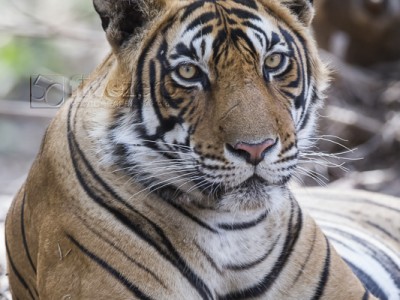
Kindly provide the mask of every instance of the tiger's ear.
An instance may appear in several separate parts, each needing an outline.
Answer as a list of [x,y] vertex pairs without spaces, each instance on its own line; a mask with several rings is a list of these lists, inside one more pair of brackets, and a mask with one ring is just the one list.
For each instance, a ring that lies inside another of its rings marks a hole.
[[313,0],[281,0],[282,4],[289,8],[289,9],[299,20],[301,22],[306,26],[310,25],[313,19],[314,15],[314,11]]
[[138,28],[142,27],[151,20],[154,15],[164,7],[164,0],[93,0],[94,7],[101,19],[103,29],[106,33],[107,38],[114,51],[118,51],[123,45],[123,44],[129,40]]

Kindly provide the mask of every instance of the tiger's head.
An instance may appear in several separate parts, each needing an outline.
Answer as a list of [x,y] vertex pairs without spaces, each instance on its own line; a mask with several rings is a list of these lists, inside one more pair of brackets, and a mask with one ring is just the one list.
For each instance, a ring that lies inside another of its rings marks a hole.
[[313,13],[312,0],[143,0],[130,1],[93,0],[117,61],[117,65],[110,77],[105,96],[129,105],[112,107],[101,152],[107,161],[129,175],[147,191],[155,192],[164,197],[174,198],[222,209],[252,209],[262,207],[272,209],[276,204],[272,198],[275,192],[284,190],[296,167],[299,154],[307,145],[313,130],[316,115],[327,80],[326,69],[319,59],[309,28]]

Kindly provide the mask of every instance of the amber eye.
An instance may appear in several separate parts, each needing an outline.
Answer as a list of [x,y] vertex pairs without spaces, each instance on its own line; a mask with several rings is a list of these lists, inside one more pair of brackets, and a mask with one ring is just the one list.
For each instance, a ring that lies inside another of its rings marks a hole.
[[280,67],[284,59],[284,58],[283,54],[276,53],[278,54],[273,54],[267,57],[265,60],[264,64],[266,69],[272,70],[277,68]]
[[194,79],[198,74],[198,69],[195,65],[189,64],[184,64],[186,65],[181,65],[178,69],[178,74],[184,79],[191,80],[189,79]]

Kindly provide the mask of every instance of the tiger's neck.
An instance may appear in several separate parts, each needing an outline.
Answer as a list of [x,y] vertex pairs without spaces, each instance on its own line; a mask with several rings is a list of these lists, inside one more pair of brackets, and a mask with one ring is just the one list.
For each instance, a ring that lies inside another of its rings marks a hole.
[[[143,200],[151,219],[160,221],[167,235],[174,238],[174,245],[178,245],[180,252],[189,253],[198,258],[191,261],[195,270],[201,270],[216,279],[216,285],[224,286],[229,282],[246,286],[255,282],[255,274],[265,274],[266,269],[271,272],[271,277],[277,275],[287,262],[298,239],[303,226],[303,214],[297,203],[286,190],[283,194],[273,200],[282,202],[278,209],[271,211],[267,210],[241,211],[218,211],[205,208],[200,208],[196,205],[179,203],[160,198]],[[258,280],[263,280],[261,275]]]

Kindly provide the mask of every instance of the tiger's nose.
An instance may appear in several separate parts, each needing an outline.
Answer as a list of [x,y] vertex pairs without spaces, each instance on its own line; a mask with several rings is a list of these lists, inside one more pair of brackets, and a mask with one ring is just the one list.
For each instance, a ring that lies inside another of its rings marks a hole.
[[245,158],[247,162],[256,165],[260,163],[264,158],[267,151],[274,147],[277,143],[278,139],[274,140],[275,139],[267,139],[260,143],[253,144],[244,142],[240,142],[235,145],[227,148],[236,154]]

